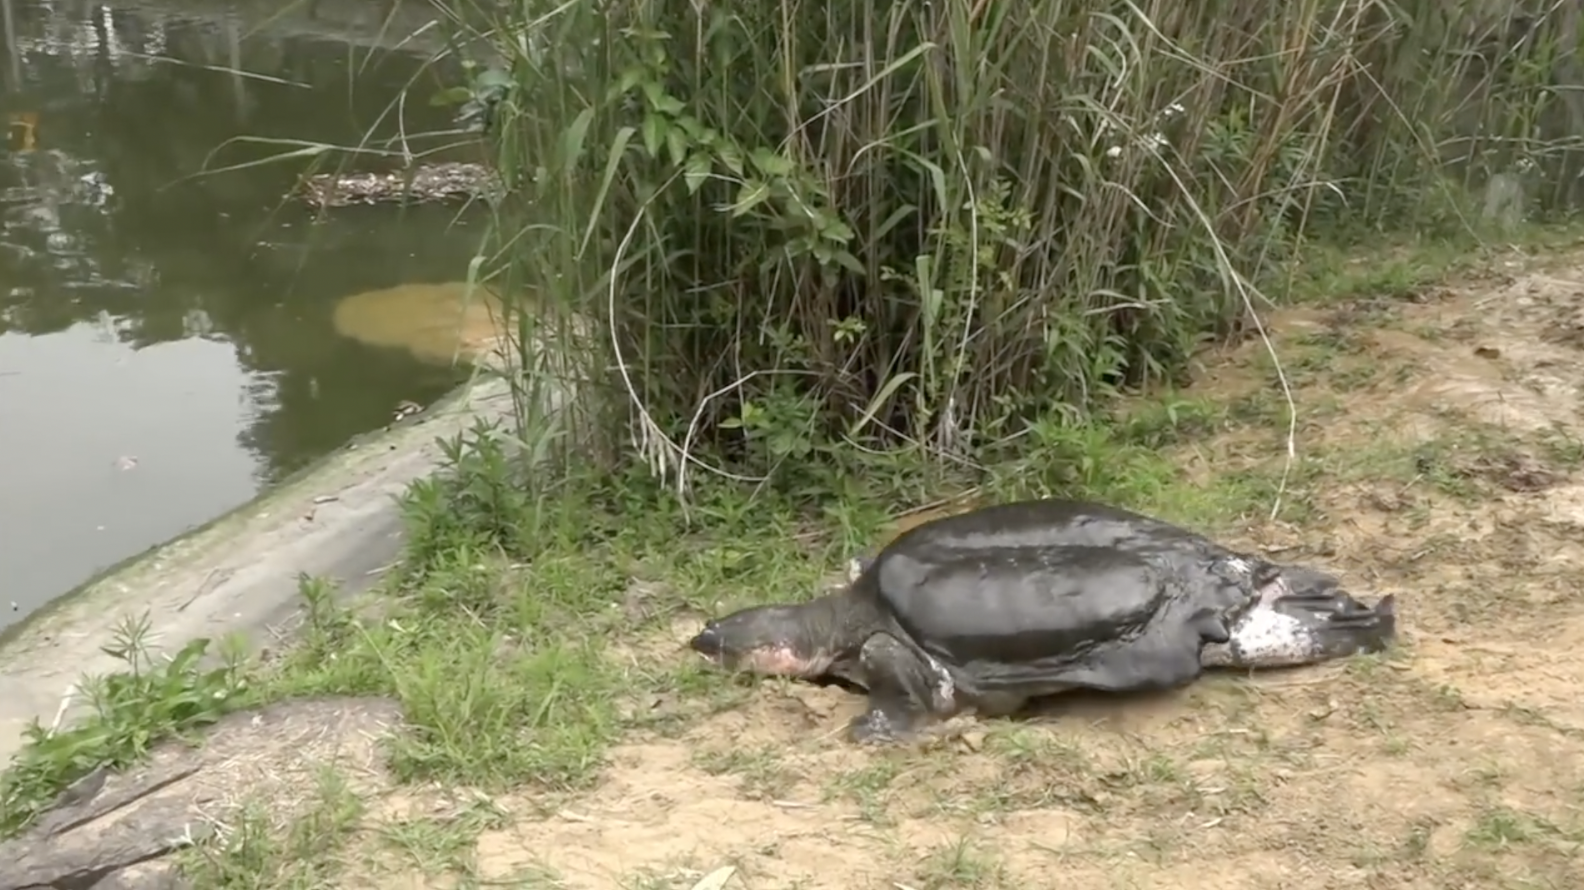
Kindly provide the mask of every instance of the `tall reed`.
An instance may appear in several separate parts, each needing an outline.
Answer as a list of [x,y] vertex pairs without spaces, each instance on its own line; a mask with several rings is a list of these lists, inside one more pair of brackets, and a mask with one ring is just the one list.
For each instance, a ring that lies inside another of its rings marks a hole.
[[670,479],[705,468],[753,479],[827,458],[827,452],[913,447],[945,459],[972,453],[1036,415],[1089,412],[1121,387],[1180,376],[1196,342],[1231,330],[1265,299],[1258,287],[1311,237],[1470,225],[1466,187],[1506,170],[1544,179],[1574,147],[1545,137],[1545,124],[1584,122],[1584,94],[1556,91],[1559,75],[1579,68],[1579,5],[1542,2],[1159,0],[864,0],[719,4],[696,0],[593,0],[508,4],[437,0],[455,24],[489,40],[503,60],[475,81],[492,90],[491,148],[513,195],[499,206],[484,268],[512,290],[537,294],[531,326],[584,318],[590,335],[560,340],[584,377],[579,421],[617,456],[627,440]]

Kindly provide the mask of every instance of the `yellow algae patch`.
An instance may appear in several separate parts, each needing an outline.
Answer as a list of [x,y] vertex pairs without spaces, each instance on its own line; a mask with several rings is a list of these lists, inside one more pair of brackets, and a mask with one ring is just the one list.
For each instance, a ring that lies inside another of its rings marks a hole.
[[340,335],[374,346],[404,348],[422,361],[449,365],[454,359],[471,363],[495,351],[506,340],[500,296],[477,284],[470,292],[465,282],[407,284],[355,294],[340,301],[334,309],[333,326]]

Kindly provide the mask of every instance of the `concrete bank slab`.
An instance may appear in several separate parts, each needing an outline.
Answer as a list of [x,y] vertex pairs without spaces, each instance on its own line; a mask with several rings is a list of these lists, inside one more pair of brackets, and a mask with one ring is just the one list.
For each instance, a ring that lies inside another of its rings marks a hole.
[[242,632],[259,644],[269,643],[269,629],[289,621],[299,608],[299,578],[303,574],[335,580],[348,595],[367,589],[400,552],[402,523],[396,499],[414,481],[438,470],[442,456],[438,442],[467,431],[477,419],[507,419],[512,397],[503,379],[482,378],[403,426],[356,441],[243,506],[194,531],[110,569],[0,636],[0,766],[19,748],[24,727],[35,717],[49,725],[68,691],[84,675],[114,671],[120,664],[102,651],[126,618],[148,613],[154,650],[172,653],[193,639]]

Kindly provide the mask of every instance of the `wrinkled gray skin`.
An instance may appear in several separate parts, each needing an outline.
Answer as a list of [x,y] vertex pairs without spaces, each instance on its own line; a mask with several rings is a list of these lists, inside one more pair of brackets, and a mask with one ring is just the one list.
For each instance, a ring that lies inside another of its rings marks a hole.
[[815,680],[835,679],[868,691],[868,710],[848,727],[854,742],[904,742],[932,723],[971,710],[984,717],[1009,716],[1034,699],[1078,688],[1123,692],[1180,687],[1197,679],[1205,668],[1261,668],[1310,664],[1386,648],[1395,636],[1394,600],[1389,596],[1368,607],[1342,589],[1337,578],[1314,569],[1276,564],[1232,551],[1170,523],[1109,506],[1052,499],[998,505],[924,523],[896,539],[871,560],[854,560],[849,587],[807,603],[749,608],[711,622],[689,642],[692,649],[726,669]]

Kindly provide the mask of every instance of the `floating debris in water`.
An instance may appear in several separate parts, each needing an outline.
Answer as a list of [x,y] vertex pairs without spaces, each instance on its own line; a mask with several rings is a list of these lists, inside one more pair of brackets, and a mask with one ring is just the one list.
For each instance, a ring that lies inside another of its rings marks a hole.
[[8,141],[15,144],[7,146],[17,153],[28,153],[37,149],[38,112],[28,111],[18,111],[10,113],[8,121]]
[[341,207],[359,204],[367,205],[385,202],[431,202],[476,196],[492,200],[499,195],[501,188],[499,177],[483,164],[447,162],[422,165],[409,171],[316,174],[301,178],[294,195],[319,207]]

